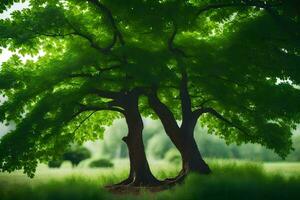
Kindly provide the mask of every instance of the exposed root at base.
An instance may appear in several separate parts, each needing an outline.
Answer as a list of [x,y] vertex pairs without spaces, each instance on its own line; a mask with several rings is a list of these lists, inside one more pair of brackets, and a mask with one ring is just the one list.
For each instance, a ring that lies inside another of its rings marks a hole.
[[104,187],[109,190],[112,189],[116,189],[120,187],[123,187],[129,185],[132,181],[133,183],[133,179],[130,177],[124,180],[119,183],[111,185],[108,185]]
[[124,184],[128,182],[122,181],[123,184],[117,184],[104,187],[111,193],[122,195],[123,194],[130,194],[137,195],[145,191],[153,193],[160,192],[171,188],[178,184],[181,184],[186,176],[186,174],[181,174],[183,175],[178,175],[177,177],[163,180],[164,181],[156,181],[145,184],[146,183],[137,182],[133,181],[128,184]]
[[[142,192],[147,191],[153,193],[164,191],[164,190],[169,189],[175,186],[183,183],[189,172],[182,170],[176,177],[172,178],[168,178],[162,181],[161,181],[154,179],[143,181],[134,180],[131,178],[129,178],[117,184],[105,187],[108,191],[113,193],[116,194],[130,194],[137,195],[141,193]],[[207,175],[207,173],[200,172],[198,171],[193,171],[195,172],[203,175]]]

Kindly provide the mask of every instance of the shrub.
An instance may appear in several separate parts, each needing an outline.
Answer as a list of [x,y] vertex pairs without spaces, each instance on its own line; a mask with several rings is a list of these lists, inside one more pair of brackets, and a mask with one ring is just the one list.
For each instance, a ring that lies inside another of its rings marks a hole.
[[79,147],[78,146],[71,148],[71,149],[63,154],[63,160],[69,161],[71,162],[73,167],[77,166],[80,162],[87,159],[91,157],[91,153],[88,149],[84,147]]
[[103,168],[110,168],[114,166],[114,164],[110,161],[106,159],[100,159],[92,161],[89,165],[89,167],[94,168],[98,168],[96,167]]
[[179,151],[174,148],[171,149],[166,153],[164,158],[168,161],[172,163],[176,163],[177,164],[181,163],[181,157]]
[[48,167],[51,168],[60,168],[60,167],[62,164],[63,160],[52,160],[48,162]]

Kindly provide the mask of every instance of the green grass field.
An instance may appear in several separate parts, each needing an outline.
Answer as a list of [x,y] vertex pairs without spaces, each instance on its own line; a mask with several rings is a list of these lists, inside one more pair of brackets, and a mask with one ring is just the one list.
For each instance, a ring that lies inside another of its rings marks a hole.
[[[190,175],[184,183],[169,190],[157,193],[150,193],[145,191],[138,195],[118,195],[112,194],[103,189],[103,186],[118,182],[127,176],[128,170],[126,161],[116,161],[114,168],[106,169],[90,169],[80,165],[78,169],[72,169],[69,165],[65,165],[60,169],[49,169],[43,165],[38,168],[34,179],[29,179],[20,172],[15,172],[11,174],[4,173],[0,173],[0,200],[17,200],[21,199],[32,200],[62,200],[73,199],[77,200],[102,199],[108,200],[113,199],[156,199],[160,200],[171,199],[179,200],[184,199],[256,199],[295,199],[299,198],[300,192],[300,163],[258,163],[242,161],[214,160],[209,160],[209,163],[213,170],[213,174],[208,176]],[[180,167],[161,161],[151,162],[154,174],[161,179],[176,175]]]

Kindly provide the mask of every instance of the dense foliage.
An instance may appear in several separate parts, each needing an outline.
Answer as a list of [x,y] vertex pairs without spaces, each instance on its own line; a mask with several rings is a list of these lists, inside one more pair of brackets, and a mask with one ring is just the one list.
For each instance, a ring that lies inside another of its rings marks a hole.
[[79,166],[77,165],[82,161],[87,159],[91,157],[91,153],[87,148],[83,147],[75,146],[70,149],[63,154],[63,160],[70,161],[73,167]]
[[48,162],[48,167],[51,168],[60,168],[63,162],[63,160],[55,159],[57,160],[52,160]]
[[[227,145],[225,140],[211,134],[208,134],[207,129],[202,128],[199,123],[195,130],[195,137],[199,148],[205,158],[236,159],[250,160],[257,161],[262,161],[266,162],[271,161],[285,161],[296,162],[300,161],[299,154],[300,156],[300,129],[294,133],[292,140],[294,149],[284,160],[272,151],[261,145],[257,144],[245,144],[237,145],[236,143]],[[152,159],[158,159],[175,160],[175,163],[179,163],[180,159],[180,154],[165,134],[160,122],[156,120],[144,119],[145,123],[147,125],[144,131],[144,140],[147,156]],[[111,159],[123,159],[128,157],[128,153],[123,143],[119,142],[126,133],[121,129],[127,125],[123,120],[116,120],[110,127],[105,130],[104,140],[93,142],[89,142],[85,145],[93,152],[95,157],[105,156]],[[154,145],[152,144],[160,144],[163,148]]]
[[[28,175],[33,176],[37,163],[53,159],[53,154],[64,152],[70,143],[101,138],[105,126],[111,124],[113,120],[120,117],[119,113],[108,111],[123,111],[110,100],[115,98],[117,91],[126,95],[133,90],[146,94],[153,89],[169,108],[177,120],[183,120],[189,111],[201,116],[200,122],[206,125],[209,131],[223,138],[229,143],[236,142],[241,143],[248,142],[261,144],[273,150],[284,158],[292,148],[291,132],[300,121],[300,68],[300,37],[299,3],[295,0],[233,0],[132,0],[128,1],[120,0],[29,0],[30,8],[12,13],[11,19],[0,20],[0,46],[10,49],[15,54],[3,64],[0,73],[0,93],[9,99],[0,107],[0,122],[14,121],[17,127],[3,137],[0,144],[0,170],[11,171],[23,168]],[[155,116],[143,98],[140,102],[141,111],[144,116]],[[0,11],[4,11],[18,0],[10,0],[0,2]],[[37,61],[21,61],[20,55],[41,55]]]
[[92,161],[89,165],[89,167],[94,168],[110,168],[114,166],[114,165],[110,160],[106,159],[100,159]]

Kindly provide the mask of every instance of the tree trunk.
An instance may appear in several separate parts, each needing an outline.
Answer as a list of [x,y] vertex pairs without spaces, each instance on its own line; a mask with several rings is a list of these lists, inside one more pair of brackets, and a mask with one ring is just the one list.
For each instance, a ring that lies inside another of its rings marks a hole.
[[[181,127],[179,131],[175,131],[181,133],[179,134],[169,134],[169,137],[172,137],[172,142],[182,141],[179,143],[174,144],[177,148],[180,153],[182,160],[182,169],[180,173],[176,179],[180,179],[180,178],[185,176],[190,172],[202,174],[210,174],[211,172],[210,168],[209,167],[203,159],[203,158],[199,150],[196,142],[194,138],[193,133],[191,133],[191,128],[188,130],[183,127]],[[192,131],[193,132],[194,132],[194,128],[193,126]]]
[[181,149],[177,149],[180,151],[182,158],[182,167],[184,174],[186,174],[190,172],[194,172],[202,174],[207,174],[211,173],[209,166],[205,163],[199,150],[193,135],[188,134],[184,134],[184,129],[182,135],[184,135],[184,137],[186,137],[183,147]]
[[129,184],[133,186],[151,186],[156,185],[160,183],[153,175],[150,169],[148,162],[146,158],[145,150],[143,142],[142,134],[143,128],[143,123],[138,107],[138,97],[135,95],[129,95],[125,100],[125,117],[128,127],[128,135],[122,139],[127,145],[129,154],[130,164],[130,175],[126,183],[130,182]]
[[195,141],[194,136],[194,130],[196,125],[197,119],[192,117],[184,120],[180,128],[179,127],[173,114],[168,108],[165,104],[163,104],[155,94],[151,94],[148,96],[150,107],[153,109],[160,119],[164,127],[166,133],[169,137],[172,142],[179,151],[181,155],[182,159],[182,169],[179,175],[175,179],[175,180],[185,176],[190,172],[194,172],[202,174],[209,174],[211,171],[208,165],[204,161]]

